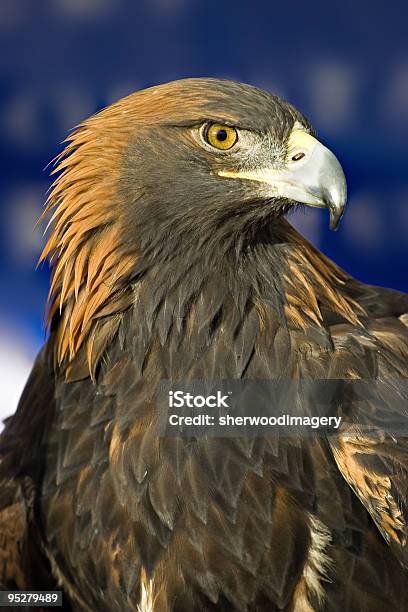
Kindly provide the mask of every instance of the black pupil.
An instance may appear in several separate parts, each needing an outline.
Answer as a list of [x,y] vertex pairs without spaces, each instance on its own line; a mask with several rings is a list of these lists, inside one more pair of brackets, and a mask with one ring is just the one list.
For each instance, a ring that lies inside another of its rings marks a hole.
[[219,131],[218,129],[216,136],[218,141],[223,142],[227,139],[228,135],[226,130],[222,129],[220,129]]

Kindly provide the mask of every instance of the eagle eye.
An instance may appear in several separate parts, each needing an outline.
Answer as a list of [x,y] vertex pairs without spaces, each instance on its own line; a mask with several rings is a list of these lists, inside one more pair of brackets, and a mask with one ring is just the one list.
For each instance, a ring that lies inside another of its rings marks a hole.
[[232,148],[236,143],[238,139],[238,133],[236,128],[229,126],[216,123],[205,124],[202,132],[202,136],[206,143],[219,150],[227,150]]

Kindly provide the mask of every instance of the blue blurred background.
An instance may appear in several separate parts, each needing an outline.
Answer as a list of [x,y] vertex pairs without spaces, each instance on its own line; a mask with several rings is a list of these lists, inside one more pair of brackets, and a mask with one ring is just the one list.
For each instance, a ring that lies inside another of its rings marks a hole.
[[34,270],[42,242],[41,231],[33,231],[34,222],[40,215],[49,181],[44,165],[57,153],[68,130],[93,112],[136,89],[182,77],[211,75],[248,82],[281,95],[301,109],[315,125],[321,140],[335,151],[347,172],[350,194],[348,209],[338,233],[330,233],[325,212],[306,210],[291,219],[310,240],[352,274],[367,282],[408,290],[407,263],[408,207],[407,147],[408,137],[408,49],[406,35],[407,5],[400,0],[391,3],[366,1],[319,2],[180,0],[0,0],[0,166],[1,237],[0,246],[0,416],[13,412],[34,355],[43,341],[42,312],[47,293],[48,269]]

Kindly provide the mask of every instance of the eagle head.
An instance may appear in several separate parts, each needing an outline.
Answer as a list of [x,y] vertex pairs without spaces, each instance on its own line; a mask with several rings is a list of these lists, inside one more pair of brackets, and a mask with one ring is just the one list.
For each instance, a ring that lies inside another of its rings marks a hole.
[[67,147],[57,159],[54,171],[58,174],[49,197],[46,212],[52,210],[52,231],[40,259],[49,258],[53,266],[48,318],[50,324],[58,314],[57,362],[72,358],[91,332],[96,320],[120,312],[133,300],[129,288],[131,280],[153,261],[164,261],[177,256],[189,259],[192,251],[205,253],[208,262],[212,253],[223,255],[240,248],[263,227],[276,223],[291,208],[299,204],[329,208],[331,228],[338,226],[346,201],[346,182],[340,165],[335,156],[317,140],[307,119],[289,103],[258,88],[225,80],[195,78],[174,82],[137,92],[117,102],[84,122],[69,135]]

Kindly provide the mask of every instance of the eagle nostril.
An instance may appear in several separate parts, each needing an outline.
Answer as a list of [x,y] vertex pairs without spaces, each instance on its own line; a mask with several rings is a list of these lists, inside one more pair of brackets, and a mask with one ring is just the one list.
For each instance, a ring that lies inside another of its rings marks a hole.
[[306,156],[304,152],[298,152],[291,158],[293,162],[294,161],[298,161]]

